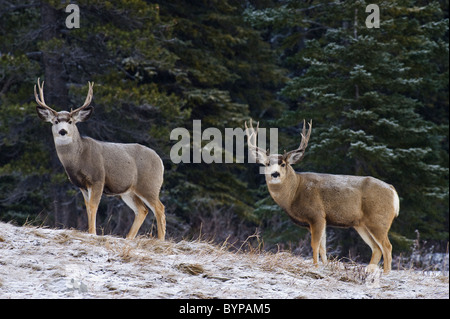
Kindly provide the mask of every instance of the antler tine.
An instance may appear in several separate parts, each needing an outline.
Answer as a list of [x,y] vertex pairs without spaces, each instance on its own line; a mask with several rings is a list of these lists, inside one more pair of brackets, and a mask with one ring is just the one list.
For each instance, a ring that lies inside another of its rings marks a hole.
[[[257,134],[259,127],[259,122],[257,122],[257,126],[256,131],[253,127],[252,119],[250,119],[250,129],[248,128],[247,123],[246,121],[245,123],[245,127],[248,138],[248,145],[253,148],[258,148],[256,145],[256,141]],[[253,139],[255,142],[255,143],[253,143]]]
[[36,90],[36,85],[34,85],[34,93],[36,102],[42,107],[43,107],[51,111],[55,114],[57,113],[56,111],[51,108],[47,105],[46,104],[44,98],[44,91],[43,93],[44,83],[46,81],[43,81],[41,85],[40,80],[40,78],[38,78],[37,85],[38,83],[39,93],[39,97]]
[[93,96],[93,90],[94,82],[92,82],[88,81],[89,88],[88,91],[84,104],[80,107],[74,110],[71,110],[71,113],[74,113],[79,111],[87,107],[91,103]]
[[303,128],[301,134],[302,139],[301,140],[300,144],[297,149],[288,152],[283,155],[284,158],[290,158],[293,154],[300,153],[300,157],[294,157],[293,163],[297,162],[303,158],[305,153],[306,148],[311,134],[312,126],[312,120],[308,123],[309,127],[307,133],[306,130],[306,122],[304,119],[303,124]]
[[312,126],[312,119],[308,124],[309,126],[307,134],[306,131],[306,123],[304,119],[303,123],[303,127],[301,135],[302,137],[299,149],[306,149],[311,134]]
[[257,124],[256,131],[253,127],[252,119],[250,119],[250,130],[247,126],[247,122],[245,122],[245,125],[246,133],[248,137],[248,146],[256,151],[256,159],[258,159],[258,153],[265,154],[267,153],[264,149],[260,148],[256,145],[257,143],[257,135],[259,127],[259,122],[257,122]]
[[252,147],[253,147],[251,141],[253,137],[254,131],[252,123],[252,119],[250,119],[250,125],[251,129],[249,129],[247,125],[247,121],[244,122],[246,135],[248,136],[248,145]]

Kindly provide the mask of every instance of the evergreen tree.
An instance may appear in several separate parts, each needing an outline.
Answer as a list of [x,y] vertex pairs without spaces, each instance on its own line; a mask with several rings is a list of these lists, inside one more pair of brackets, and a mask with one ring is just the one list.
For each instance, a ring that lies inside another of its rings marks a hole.
[[[222,241],[228,236],[245,238],[254,232],[254,227],[247,226],[247,222],[258,222],[252,214],[254,202],[253,193],[247,188],[247,166],[243,164],[235,164],[225,163],[225,152],[220,152],[225,146],[225,129],[243,128],[243,124],[250,112],[280,114],[281,105],[276,99],[276,92],[273,88],[281,85],[283,78],[282,73],[276,64],[271,48],[261,39],[260,33],[244,22],[242,14],[244,8],[241,1],[228,0],[207,2],[201,1],[160,1],[161,16],[167,24],[172,26],[173,39],[166,43],[166,47],[178,56],[177,67],[181,69],[187,77],[183,80],[173,83],[172,90],[186,101],[186,106],[192,110],[191,116],[184,126],[192,133],[192,121],[201,120],[202,131],[210,127],[219,129],[222,139],[217,149],[222,163],[192,163],[193,155],[189,164],[172,165],[177,174],[173,175],[174,195],[172,200],[193,229],[194,234],[200,231]],[[203,141],[202,146],[207,145],[211,141]]]
[[[34,220],[39,212],[47,225],[84,228],[86,224],[83,201],[77,189],[68,182],[62,166],[57,159],[49,127],[42,123],[36,115],[33,88],[38,76],[45,81],[45,97],[47,102],[58,110],[67,110],[79,106],[85,97],[87,80],[94,81],[94,119],[80,126],[80,131],[96,139],[117,142],[136,142],[152,147],[166,160],[170,148],[166,139],[172,127],[177,127],[189,114],[189,109],[183,108],[185,102],[156,81],[161,74],[176,73],[175,62],[177,57],[164,48],[162,43],[169,35],[160,23],[158,6],[141,1],[116,1],[112,4],[101,1],[80,1],[80,29],[68,29],[65,24],[65,5],[58,0],[14,6],[2,1],[2,38],[0,50],[2,64],[0,129],[2,150],[0,160],[1,218],[24,222],[25,218]],[[101,202],[99,224],[106,232],[125,233],[134,216],[128,212],[121,214],[127,209],[116,200],[112,199]]]
[[[87,81],[94,81],[94,118],[80,125],[81,132],[100,140],[141,143],[155,149],[163,158],[166,169],[162,197],[167,209],[169,236],[206,233],[221,240],[228,236],[247,237],[257,225],[268,230],[265,237],[278,243],[298,238],[298,232],[269,197],[257,165],[239,164],[173,163],[168,155],[175,142],[169,138],[173,128],[182,127],[191,131],[191,153],[193,120],[201,120],[202,130],[212,126],[220,131],[223,139],[217,150],[222,150],[225,128],[240,128],[249,116],[262,121],[262,127],[280,127],[279,146],[287,149],[298,145],[300,121],[312,118],[314,127],[307,155],[299,169],[330,173],[372,175],[393,184],[402,198],[400,217],[393,223],[393,231],[411,238],[417,228],[423,239],[448,240],[448,4],[421,0],[399,0],[379,3],[381,26],[370,29],[365,26],[367,1],[251,1],[255,8],[236,0],[206,2],[202,1],[77,1],[80,9],[80,29],[68,29],[65,24],[67,4],[57,1],[28,1],[18,4],[0,0],[0,219],[22,222],[28,219],[58,227],[86,227],[83,199],[77,189],[69,183],[57,158],[49,128],[37,118],[32,88],[38,77],[46,81],[46,102],[59,110],[77,107],[85,98]],[[99,224],[106,233],[125,234],[133,214],[117,200],[109,199],[99,209]],[[153,221],[149,218],[143,230],[148,231]]]
[[278,36],[284,39],[279,43],[285,46],[286,64],[293,72],[292,78],[280,93],[292,107],[278,122],[286,126],[295,125],[305,118],[312,118],[314,127],[307,155],[300,169],[341,174],[372,175],[394,185],[402,199],[400,217],[393,223],[393,231],[413,239],[415,228],[420,231],[422,238],[448,240],[448,144],[448,119],[432,119],[438,114],[448,115],[448,21],[437,2],[399,1],[379,2],[381,28],[367,28],[365,22],[369,13],[365,13],[367,1],[314,2],[303,3],[288,1],[276,8],[246,12],[255,25],[273,28]]
[[[241,1],[191,2],[177,1],[156,3],[117,0],[113,1],[78,1],[80,12],[80,29],[68,29],[65,25],[65,4],[58,1],[31,2],[26,5],[11,6],[9,2],[1,2],[1,71],[5,76],[0,79],[1,96],[0,133],[2,151],[0,157],[0,219],[15,219],[20,223],[28,218],[35,219],[39,212],[47,225],[86,228],[83,200],[77,189],[68,182],[63,169],[56,156],[49,128],[36,117],[32,88],[38,76],[45,81],[45,101],[59,111],[76,107],[84,100],[87,81],[95,81],[93,105],[96,109],[93,118],[79,127],[81,132],[99,140],[119,142],[137,142],[154,148],[163,159],[166,168],[162,199],[167,208],[169,236],[197,235],[202,226],[202,232],[218,233],[216,239],[226,238],[230,233],[247,237],[247,223],[252,217],[253,194],[246,184],[247,165],[241,164],[173,164],[169,156],[171,147],[177,142],[169,139],[172,129],[179,127],[192,131],[193,120],[202,120],[202,130],[211,127],[219,128],[223,138],[226,128],[242,128],[251,108],[254,113],[280,114],[281,103],[277,102],[274,86],[280,86],[283,78],[270,48],[242,18],[243,7]],[[97,224],[107,233],[125,234],[133,215],[119,200],[110,199],[101,201]],[[152,221],[150,217],[143,229],[148,230]]]

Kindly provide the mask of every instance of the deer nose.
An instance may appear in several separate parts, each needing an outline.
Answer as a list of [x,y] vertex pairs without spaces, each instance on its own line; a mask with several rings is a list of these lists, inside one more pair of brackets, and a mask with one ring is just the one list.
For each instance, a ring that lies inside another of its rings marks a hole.
[[279,172],[275,172],[270,175],[274,178],[276,178],[280,176],[280,173]]
[[63,136],[67,134],[68,133],[65,129],[61,129],[59,132],[59,134]]

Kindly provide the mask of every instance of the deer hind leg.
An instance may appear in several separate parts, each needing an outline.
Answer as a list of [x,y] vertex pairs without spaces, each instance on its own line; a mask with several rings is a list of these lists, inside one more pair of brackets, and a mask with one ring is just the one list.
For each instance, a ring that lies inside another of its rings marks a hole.
[[94,186],[87,189],[81,189],[85,203],[88,219],[88,232],[91,234],[96,234],[96,216],[98,208],[101,198],[103,189],[99,186]]
[[389,240],[387,234],[386,235],[382,244],[383,245],[383,249],[384,269],[384,273],[387,274],[391,271],[392,257],[392,245]]
[[378,229],[370,228],[368,229],[373,238],[381,249],[383,257],[384,274],[388,274],[389,273],[391,269],[392,257],[392,246],[388,238],[388,236],[387,231],[382,230]]
[[139,197],[152,211],[153,212],[157,222],[158,239],[165,240],[166,226],[165,211],[165,207],[158,198],[151,200],[147,200],[146,198],[139,196]]
[[386,233],[380,232],[380,234],[374,235],[376,234],[371,232],[374,236],[378,244],[381,248],[383,256],[383,269],[385,274],[389,273],[391,269],[392,259],[392,246],[388,238],[387,231]]
[[158,235],[158,239],[164,240],[165,238],[166,227],[165,210],[165,206],[161,203],[162,202],[158,199],[154,201],[154,205],[149,207],[152,209],[157,221]]
[[[388,238],[387,232],[374,228],[368,228],[364,227],[365,231],[368,233],[370,238],[375,244],[371,243],[377,248],[376,256],[372,247],[373,253],[371,261],[369,265],[375,265],[373,267],[379,263],[382,254],[383,258],[384,273],[387,274],[391,271],[392,255],[392,246]],[[368,272],[374,269],[368,267]],[[362,235],[360,236],[364,239]]]
[[377,266],[380,260],[381,260],[382,252],[379,245],[374,239],[371,234],[367,229],[365,226],[357,226],[359,227],[354,227],[354,228],[365,242],[368,246],[369,245],[372,251],[372,256],[369,264],[367,268],[368,273],[369,272],[374,272],[374,271],[379,268]]
[[313,252],[313,261],[314,265],[318,266],[319,252],[323,262],[326,263],[325,238],[326,240],[325,232],[326,224],[324,220],[322,221],[317,221],[310,225],[311,239],[311,244]]
[[142,201],[137,195],[130,193],[126,194],[122,194],[121,197],[124,202],[132,209],[135,214],[134,221],[126,237],[128,239],[134,239],[138,232],[148,213],[148,209]]

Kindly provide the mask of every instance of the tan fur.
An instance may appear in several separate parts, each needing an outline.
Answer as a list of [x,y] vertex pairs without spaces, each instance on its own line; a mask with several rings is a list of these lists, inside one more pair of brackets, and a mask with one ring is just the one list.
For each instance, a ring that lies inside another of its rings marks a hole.
[[156,217],[158,229],[158,238],[164,239],[166,226],[164,206],[159,199],[159,195],[163,180],[164,167],[160,157],[151,149],[138,144],[125,144],[101,142],[88,137],[81,137],[75,123],[86,120],[90,115],[93,108],[88,106],[92,99],[92,90],[93,84],[89,83],[89,93],[83,106],[71,112],[62,111],[57,112],[47,106],[44,101],[43,88],[38,81],[40,99],[35,89],[35,97],[38,104],[37,111],[40,118],[53,124],[52,129],[57,154],[71,182],[80,188],[84,198],[87,212],[89,233],[96,234],[96,216],[99,203],[103,194],[111,196],[120,196],[124,201],[135,213],[135,220],[126,238],[132,239],[136,236],[150,208]]
[[[326,226],[347,227],[353,227],[372,249],[372,257],[367,270],[373,271],[383,255],[384,261],[384,272],[388,274],[391,269],[392,255],[392,247],[388,238],[388,233],[394,218],[398,216],[399,208],[399,201],[398,196],[393,186],[372,177],[355,176],[312,173],[296,173],[291,165],[303,157],[307,142],[311,129],[311,124],[308,134],[303,129],[301,147],[282,156],[277,154],[272,155],[264,154],[255,145],[257,132],[252,129],[247,133],[249,137],[249,146],[259,157],[258,162],[266,166],[266,180],[270,194],[277,204],[284,209],[291,218],[301,225],[308,225],[311,233],[311,244],[313,251],[313,261],[317,265],[319,256],[326,263],[326,239],[325,230]],[[297,160],[293,161],[291,156],[296,156]]]

